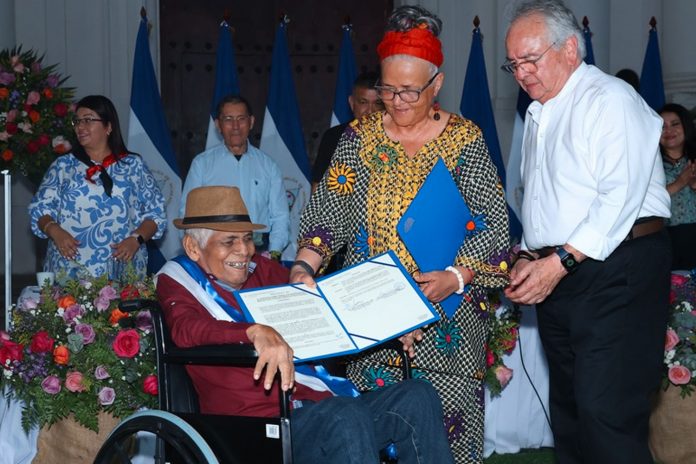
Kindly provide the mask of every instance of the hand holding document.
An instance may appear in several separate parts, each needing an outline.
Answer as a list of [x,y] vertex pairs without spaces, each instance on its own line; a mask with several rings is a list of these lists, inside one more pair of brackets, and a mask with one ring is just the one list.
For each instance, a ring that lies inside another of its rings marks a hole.
[[248,320],[271,326],[279,332],[294,350],[297,362],[355,353],[371,347],[438,320],[439,316],[424,297],[393,252],[389,251],[324,278],[318,279],[316,288],[298,284],[240,291],[235,294]]

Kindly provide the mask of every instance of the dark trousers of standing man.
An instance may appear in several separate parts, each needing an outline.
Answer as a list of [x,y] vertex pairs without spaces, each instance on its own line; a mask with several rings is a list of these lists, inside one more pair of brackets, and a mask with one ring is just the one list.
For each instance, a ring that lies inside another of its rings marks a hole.
[[650,399],[660,384],[665,334],[669,309],[671,249],[666,231],[662,231],[624,242],[604,261],[585,260],[574,274],[565,276],[544,303],[538,305],[538,324],[550,371],[550,406],[556,453],[560,464],[653,464],[648,442]]

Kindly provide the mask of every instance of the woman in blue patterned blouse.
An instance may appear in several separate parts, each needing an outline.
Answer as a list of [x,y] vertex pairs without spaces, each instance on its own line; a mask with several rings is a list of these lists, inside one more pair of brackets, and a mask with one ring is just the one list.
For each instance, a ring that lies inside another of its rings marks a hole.
[[693,240],[696,236],[696,130],[690,112],[680,104],[668,103],[659,112],[663,119],[663,129],[660,141],[660,145],[666,177],[667,187],[671,197],[671,217],[668,221],[668,230],[672,242],[673,256],[672,270],[689,270],[696,267],[696,244]]
[[161,237],[166,227],[164,199],[152,175],[140,156],[128,151],[124,143],[115,107],[109,99],[100,95],[86,96],[77,103],[73,124],[78,144],[72,152],[56,159],[46,173],[29,207],[32,231],[40,238],[50,238],[44,267],[44,271],[65,271],[71,277],[77,277],[82,269],[96,276],[101,275],[132,261],[139,276],[146,274],[147,252],[145,241]]

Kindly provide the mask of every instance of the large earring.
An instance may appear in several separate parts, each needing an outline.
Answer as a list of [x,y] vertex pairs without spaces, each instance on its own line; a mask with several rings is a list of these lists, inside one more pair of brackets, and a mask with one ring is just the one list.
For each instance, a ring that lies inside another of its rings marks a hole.
[[433,116],[433,118],[435,121],[439,121],[441,117],[439,111],[441,107],[440,106],[439,102],[436,101],[433,105],[433,109],[435,112]]

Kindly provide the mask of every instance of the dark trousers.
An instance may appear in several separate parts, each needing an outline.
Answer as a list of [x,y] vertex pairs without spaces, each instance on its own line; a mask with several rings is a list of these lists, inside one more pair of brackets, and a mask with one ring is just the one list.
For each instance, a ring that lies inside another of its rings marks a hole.
[[650,399],[660,384],[665,334],[669,309],[671,249],[667,233],[663,231],[625,242],[604,261],[585,260],[575,274],[565,276],[546,301],[538,305],[538,324],[550,371],[550,409],[557,459],[562,464],[653,464],[648,445]]
[[446,435],[440,398],[431,384],[422,380],[410,379],[376,391],[367,393],[357,398],[334,397],[294,410],[291,415],[292,440],[294,461],[303,464],[379,464],[379,451],[393,442],[396,446],[399,464],[454,464]]

